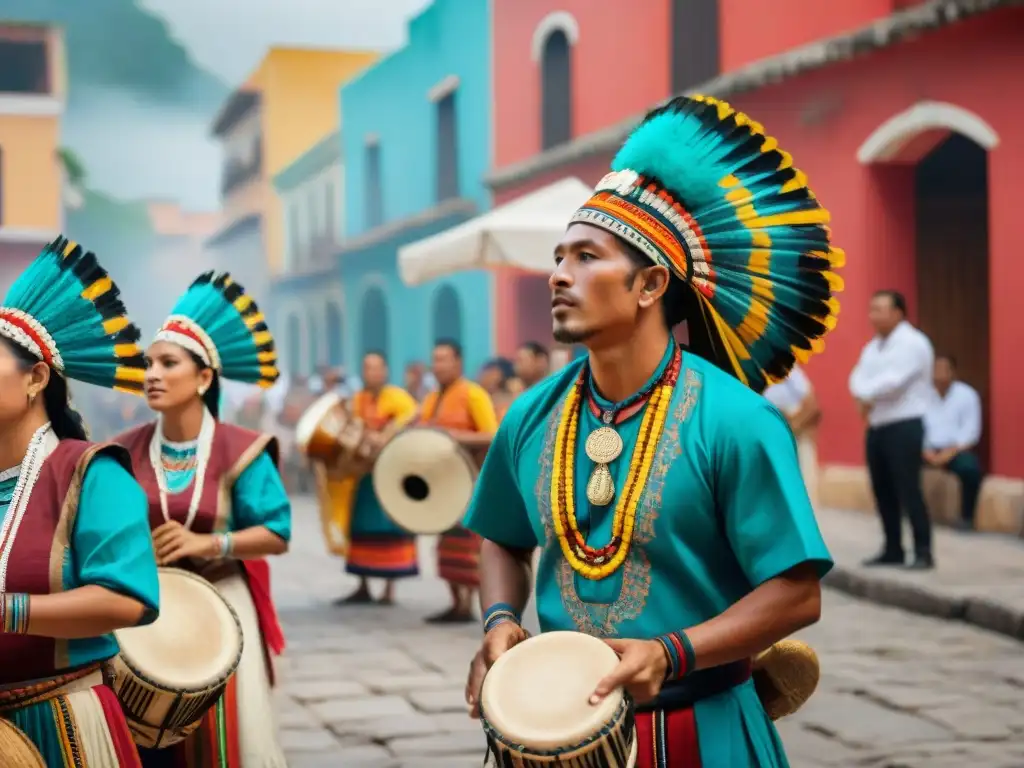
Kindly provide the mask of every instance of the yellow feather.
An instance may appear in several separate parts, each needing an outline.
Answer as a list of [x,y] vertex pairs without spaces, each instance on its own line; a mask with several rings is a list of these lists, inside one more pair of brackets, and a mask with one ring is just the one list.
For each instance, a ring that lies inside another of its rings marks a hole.
[[114,347],[115,356],[121,358],[127,358],[139,355],[142,351],[136,343],[128,343],[126,344],[116,344]]
[[144,382],[145,376],[145,370],[141,368],[118,366],[115,372],[115,379],[119,381],[140,383]]
[[131,323],[126,316],[117,316],[106,320],[103,323],[103,327],[106,334],[115,334],[127,327]]
[[113,283],[111,279],[105,276],[96,280],[90,285],[84,289],[81,293],[82,298],[93,302],[113,288]]

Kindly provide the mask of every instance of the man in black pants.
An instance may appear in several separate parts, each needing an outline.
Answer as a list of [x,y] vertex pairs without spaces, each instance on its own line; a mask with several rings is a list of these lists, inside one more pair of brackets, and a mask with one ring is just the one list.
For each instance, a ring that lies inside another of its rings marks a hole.
[[906,320],[906,301],[897,291],[887,290],[876,292],[870,303],[869,318],[877,334],[866,346],[850,377],[849,388],[868,424],[866,447],[868,468],[885,538],[883,549],[877,556],[866,561],[865,565],[905,565],[905,558],[902,540],[902,511],[906,512],[913,530],[915,555],[910,568],[927,569],[934,566],[931,542],[931,524],[921,487],[922,456],[924,433],[923,418],[933,397],[932,376],[934,353],[929,339]]

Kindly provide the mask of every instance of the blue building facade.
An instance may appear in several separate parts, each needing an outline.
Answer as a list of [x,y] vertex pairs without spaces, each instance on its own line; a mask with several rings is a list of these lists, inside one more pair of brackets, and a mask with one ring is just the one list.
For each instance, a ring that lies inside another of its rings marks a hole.
[[346,239],[337,260],[344,296],[346,365],[352,367],[366,350],[383,350],[391,362],[392,376],[398,381],[405,364],[428,360],[434,341],[452,337],[463,346],[467,374],[473,375],[495,347],[491,315],[492,274],[480,271],[453,274],[413,288],[405,285],[398,276],[398,248],[449,228],[490,207],[490,196],[483,179],[491,163],[492,132],[490,3],[485,1],[436,0],[409,23],[408,45],[383,59],[341,88],[340,105],[344,120],[341,140],[345,171],[344,217]]

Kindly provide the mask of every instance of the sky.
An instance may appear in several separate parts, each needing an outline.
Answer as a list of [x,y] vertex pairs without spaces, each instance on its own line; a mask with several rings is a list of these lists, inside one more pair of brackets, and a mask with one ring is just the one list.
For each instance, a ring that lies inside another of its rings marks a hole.
[[175,37],[189,49],[197,62],[233,86],[242,82],[255,67],[266,49],[274,44],[322,47],[372,49],[395,49],[405,42],[405,21],[429,4],[429,0],[140,0],[140,5],[163,16],[167,21]]

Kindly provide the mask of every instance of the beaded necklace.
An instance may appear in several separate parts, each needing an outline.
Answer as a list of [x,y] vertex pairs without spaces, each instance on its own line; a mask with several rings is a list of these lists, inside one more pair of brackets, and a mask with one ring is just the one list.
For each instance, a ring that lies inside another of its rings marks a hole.
[[551,485],[552,520],[564,555],[574,570],[589,579],[598,580],[610,575],[621,566],[628,554],[634,531],[636,510],[647,481],[664,427],[668,410],[681,367],[681,350],[676,346],[669,363],[653,388],[641,422],[639,436],[631,458],[624,491],[619,497],[612,522],[612,538],[606,546],[598,548],[588,546],[578,526],[575,510],[575,455],[580,413],[583,404],[588,369],[585,365],[564,402],[555,442],[555,457]]
[[[206,470],[211,454],[216,422],[210,411],[204,408],[201,426],[197,441],[195,471],[192,495],[184,528],[190,529],[197,515],[204,488]],[[162,421],[158,420],[149,448],[150,463],[157,480],[162,515],[165,521],[171,521],[168,506],[169,489],[162,459],[162,447],[166,440],[163,434]]]
[[21,464],[17,482],[0,530],[0,593],[5,592],[8,564],[18,532],[29,502],[32,492],[39,477],[43,464],[58,442],[48,421],[35,432],[29,442],[25,457]]

